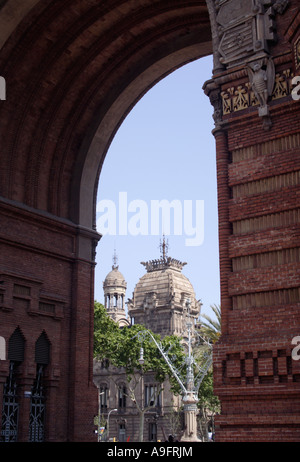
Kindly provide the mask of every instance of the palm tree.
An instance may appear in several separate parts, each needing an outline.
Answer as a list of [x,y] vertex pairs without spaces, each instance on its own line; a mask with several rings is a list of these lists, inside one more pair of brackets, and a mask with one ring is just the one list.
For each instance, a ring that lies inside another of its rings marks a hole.
[[[199,412],[199,424],[202,436],[204,441],[208,441],[208,431],[210,424],[214,429],[214,415],[220,411],[220,404],[217,396],[214,395],[213,386],[213,369],[211,364],[201,384],[198,396],[199,400],[198,404]],[[199,334],[202,340],[195,350],[195,358],[198,364],[204,364],[205,359],[212,354],[211,345],[215,343],[220,338],[221,332],[221,313],[220,306],[213,304],[211,308],[215,316],[213,317],[206,314],[201,315]]]
[[208,340],[209,342],[214,343],[218,340],[221,334],[221,310],[219,305],[214,304],[210,306],[215,315],[216,319],[212,319],[209,315],[205,314],[201,315],[201,318],[205,319],[206,321],[207,322],[203,321],[201,323],[200,334]]

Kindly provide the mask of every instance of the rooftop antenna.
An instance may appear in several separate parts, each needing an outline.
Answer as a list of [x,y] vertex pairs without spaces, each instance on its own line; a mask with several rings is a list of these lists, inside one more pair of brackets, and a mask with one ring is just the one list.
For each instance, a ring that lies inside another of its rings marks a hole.
[[160,246],[161,258],[165,261],[168,253],[169,246],[168,241],[166,243],[165,236],[164,234],[163,236],[163,241],[160,241]]

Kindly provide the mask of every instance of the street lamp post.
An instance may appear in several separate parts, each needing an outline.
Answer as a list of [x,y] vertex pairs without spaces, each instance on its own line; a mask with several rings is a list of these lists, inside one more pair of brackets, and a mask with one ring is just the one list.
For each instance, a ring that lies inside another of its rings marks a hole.
[[104,395],[104,392],[100,392],[100,388],[99,386],[98,399],[98,430],[97,441],[100,442],[100,434],[101,416],[101,395]]
[[[184,434],[181,439],[181,441],[199,441],[197,434],[197,412],[198,414],[197,405],[198,400],[197,393],[195,387],[195,380],[193,368],[194,359],[192,355],[191,344],[191,332],[192,324],[190,318],[187,323],[188,337],[188,355],[186,360],[187,362],[186,390],[185,390],[183,398],[184,407],[185,425],[185,430]],[[190,306],[190,300],[187,301],[188,313]]]
[[[186,370],[186,377],[185,384],[179,373],[173,365],[167,353],[163,350],[162,346],[153,336],[150,331],[144,331],[138,334],[139,338],[145,335],[149,335],[154,343],[155,343],[161,354],[168,365],[173,375],[181,387],[184,407],[185,425],[185,431],[181,441],[200,441],[197,436],[197,404],[198,400],[197,396],[200,385],[212,362],[211,345],[206,342],[210,349],[205,362],[204,366],[200,368],[200,371],[195,379],[193,366],[195,363],[191,348],[192,340],[191,334],[192,324],[191,320],[187,321],[188,341],[188,354],[186,358],[187,369]],[[187,305],[189,317],[190,318],[190,300],[188,299],[186,303]],[[144,361],[143,354],[143,350],[141,347],[141,353],[140,362]]]
[[110,415],[112,412],[116,412],[119,410],[117,409],[114,409],[110,410],[108,414],[107,425],[107,441],[109,441],[109,421]]

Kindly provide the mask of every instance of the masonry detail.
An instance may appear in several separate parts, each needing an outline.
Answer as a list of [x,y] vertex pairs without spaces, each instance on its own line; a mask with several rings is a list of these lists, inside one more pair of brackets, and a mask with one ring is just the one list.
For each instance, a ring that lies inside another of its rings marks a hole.
[[217,419],[217,441],[298,441],[300,437],[300,421],[295,412],[300,403],[297,396],[299,384],[299,364],[291,358],[291,340],[298,333],[300,324],[299,233],[299,113],[300,107],[292,98],[292,80],[298,71],[296,45],[299,39],[299,7],[293,1],[226,1],[211,2],[212,23],[215,27],[214,77],[205,83],[204,88],[214,107],[215,128],[213,132],[216,140],[218,179],[221,282],[222,336],[214,351],[215,390],[222,402],[222,414]]

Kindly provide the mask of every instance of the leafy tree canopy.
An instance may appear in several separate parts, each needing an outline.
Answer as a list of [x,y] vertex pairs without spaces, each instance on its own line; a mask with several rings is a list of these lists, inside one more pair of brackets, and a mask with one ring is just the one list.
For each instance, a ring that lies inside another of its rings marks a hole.
[[[126,373],[129,377],[139,371],[144,372],[151,371],[155,372],[156,380],[161,383],[167,378],[169,378],[174,392],[180,392],[179,386],[170,369],[157,347],[149,335],[145,334],[147,330],[144,326],[136,324],[128,327],[119,328],[118,324],[109,317],[104,306],[98,302],[95,302],[94,327],[94,356],[99,360],[107,359],[114,366],[124,368]],[[173,365],[177,368],[181,367],[184,362],[185,354],[180,338],[176,336],[165,336],[162,340],[159,335],[151,333],[158,343],[160,343],[165,351],[168,351],[168,355],[171,360]],[[144,353],[144,360],[143,365],[139,363],[141,347],[143,347]]]
[[200,386],[198,398],[199,398],[198,405],[200,407],[208,409],[210,412],[215,413],[220,411],[220,405],[219,398],[214,394],[213,387],[213,374],[212,370],[209,370],[202,382]]

